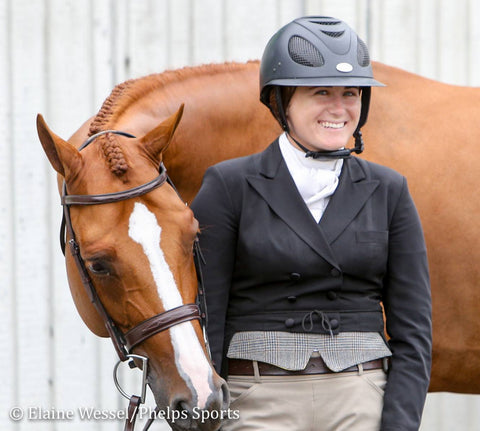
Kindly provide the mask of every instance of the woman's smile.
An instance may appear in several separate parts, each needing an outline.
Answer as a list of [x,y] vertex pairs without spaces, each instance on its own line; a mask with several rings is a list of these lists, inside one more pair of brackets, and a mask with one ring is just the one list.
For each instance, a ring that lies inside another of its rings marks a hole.
[[340,129],[344,127],[346,123],[347,122],[339,122],[323,121],[319,121],[319,124],[323,127],[329,129]]

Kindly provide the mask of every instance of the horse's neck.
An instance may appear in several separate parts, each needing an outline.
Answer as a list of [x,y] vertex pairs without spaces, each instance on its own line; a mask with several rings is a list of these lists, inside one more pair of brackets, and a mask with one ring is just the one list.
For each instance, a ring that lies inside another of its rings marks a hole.
[[185,103],[184,115],[172,142],[164,154],[164,162],[169,174],[185,201],[191,202],[199,187],[205,170],[210,166],[223,160],[257,152],[266,147],[279,133],[279,129],[268,110],[258,101],[258,64],[240,64],[235,66],[225,66],[225,70],[214,74],[204,73],[164,85],[152,86],[152,90],[134,102],[116,121],[112,127],[129,129],[135,123],[132,133],[140,135],[146,133]]
[[204,174],[207,168],[221,161],[251,154],[261,151],[279,134],[280,130],[267,108],[258,101],[258,86],[256,77],[247,77],[242,83],[236,83],[235,88],[222,86],[220,91],[208,92],[203,99],[201,94],[193,100],[189,100],[186,104],[186,114],[170,147],[165,153],[164,158],[165,164],[184,199],[188,202],[192,201],[200,186]]

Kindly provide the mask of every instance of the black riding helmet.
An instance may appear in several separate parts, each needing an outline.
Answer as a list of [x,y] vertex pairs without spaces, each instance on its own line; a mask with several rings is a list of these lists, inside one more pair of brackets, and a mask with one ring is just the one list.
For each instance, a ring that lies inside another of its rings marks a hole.
[[317,152],[310,151],[297,142],[302,149],[306,152],[306,156],[319,157],[348,157],[352,152],[359,153],[363,152],[363,142],[360,129],[367,121],[372,86],[385,86],[374,79],[367,46],[345,22],[332,17],[310,16],[296,19],[283,27],[271,38],[266,47],[260,64],[260,100],[270,109],[285,131],[289,130],[282,99],[281,87],[314,86],[339,86],[360,87],[362,105],[360,119],[354,134],[356,148],[333,151]]

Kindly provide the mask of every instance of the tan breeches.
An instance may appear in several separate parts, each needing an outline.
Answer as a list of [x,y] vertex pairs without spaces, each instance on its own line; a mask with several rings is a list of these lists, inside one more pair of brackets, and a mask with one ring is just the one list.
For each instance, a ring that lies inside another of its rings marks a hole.
[[386,382],[386,375],[383,370],[362,371],[302,376],[261,376],[256,378],[252,376],[229,376],[228,381],[232,401],[229,409],[236,412],[235,418],[223,424],[222,431],[379,431],[383,404],[383,392]]

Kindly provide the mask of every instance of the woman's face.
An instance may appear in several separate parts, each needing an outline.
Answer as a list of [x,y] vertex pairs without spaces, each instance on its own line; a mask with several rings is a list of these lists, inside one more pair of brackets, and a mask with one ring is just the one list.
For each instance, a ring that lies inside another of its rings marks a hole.
[[360,119],[361,105],[360,89],[356,87],[297,87],[286,110],[287,119],[290,130],[290,135],[310,150],[317,151],[331,151],[346,147],[354,132]]

